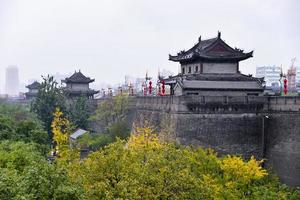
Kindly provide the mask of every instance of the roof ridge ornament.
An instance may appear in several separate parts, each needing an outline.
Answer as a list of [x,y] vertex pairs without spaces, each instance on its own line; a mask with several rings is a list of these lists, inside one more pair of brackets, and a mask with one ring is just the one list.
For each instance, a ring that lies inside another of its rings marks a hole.
[[199,38],[198,39],[199,44],[201,41],[201,34]]
[[221,37],[221,33],[222,32],[218,31],[218,36],[219,40]]

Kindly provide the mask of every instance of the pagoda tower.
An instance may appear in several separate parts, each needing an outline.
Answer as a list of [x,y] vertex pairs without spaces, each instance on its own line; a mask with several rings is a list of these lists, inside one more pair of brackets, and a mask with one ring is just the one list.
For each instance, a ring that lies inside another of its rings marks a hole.
[[169,60],[175,62],[179,62],[181,70],[178,75],[165,79],[166,84],[171,87],[171,93],[177,96],[184,95],[220,96],[244,96],[249,95],[258,96],[263,94],[264,86],[263,87],[264,78],[256,78],[251,75],[243,75],[239,70],[239,62],[247,59],[253,57],[253,51],[246,53],[242,50],[237,48],[232,48],[221,39],[221,33],[218,31],[218,36],[212,39],[202,40],[200,35],[197,43],[193,47],[186,51],[180,51],[176,56],[169,55]]
[[71,76],[70,77],[63,80],[61,81],[67,85],[63,88],[64,93],[70,98],[74,98],[84,96],[90,99],[93,99],[95,94],[99,93],[99,91],[97,91],[90,89],[89,84],[95,81],[94,80],[82,74],[80,70],[78,72],[74,71],[76,72]]
[[31,99],[36,97],[38,93],[38,91],[41,85],[39,82],[35,81],[31,84],[26,86],[26,89],[27,87],[29,91],[25,93],[26,99]]

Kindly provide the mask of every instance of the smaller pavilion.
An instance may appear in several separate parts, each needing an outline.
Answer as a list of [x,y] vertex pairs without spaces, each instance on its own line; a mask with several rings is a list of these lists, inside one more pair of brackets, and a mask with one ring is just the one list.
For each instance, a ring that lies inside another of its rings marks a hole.
[[26,99],[31,99],[36,97],[38,93],[38,91],[41,85],[39,82],[35,81],[31,84],[26,86],[26,89],[27,87],[29,91],[25,93]]
[[94,90],[90,89],[89,84],[93,82],[94,82],[95,79],[92,79],[82,74],[80,70],[78,72],[74,71],[76,72],[71,76],[61,81],[67,85],[63,88],[64,93],[68,96],[68,97],[73,98],[84,96],[90,99],[93,99],[95,94],[99,93],[99,91]]

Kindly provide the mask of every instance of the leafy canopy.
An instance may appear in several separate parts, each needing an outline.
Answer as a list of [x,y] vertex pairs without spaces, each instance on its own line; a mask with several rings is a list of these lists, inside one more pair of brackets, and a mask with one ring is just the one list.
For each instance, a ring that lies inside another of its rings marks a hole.
[[74,199],[84,199],[82,187],[81,189],[78,185],[73,185],[68,178],[65,170],[59,168],[54,164],[49,163],[39,152],[34,144],[26,144],[22,142],[1,141],[0,144],[0,200],[23,199]]
[[50,141],[47,132],[43,128],[42,123],[31,113],[22,106],[5,104],[0,104],[0,112],[1,110],[0,119],[0,140],[22,141],[28,143],[35,142],[36,144],[44,155],[48,153]]
[[51,124],[53,120],[53,113],[58,106],[62,111],[66,111],[65,98],[62,92],[62,89],[58,87],[58,83],[54,80],[53,76],[46,76],[48,77],[43,77],[43,82],[42,82],[38,92],[37,96],[34,100],[31,105],[31,110],[36,113],[40,120],[44,123],[45,127],[48,132],[48,133],[51,137]]
[[68,108],[68,113],[69,117],[72,122],[77,128],[88,129],[88,120],[90,116],[91,111],[89,109],[87,99],[85,96],[80,96],[80,97],[75,99],[72,101],[71,102]]
[[185,147],[178,145],[161,142],[155,133],[149,128],[137,129],[137,133],[131,136],[127,142],[123,140],[119,140],[96,152],[92,153],[85,159],[80,162],[76,162],[70,163],[68,168],[69,176],[75,184],[81,184],[88,199],[203,199],[207,200],[212,199],[298,199],[300,193],[291,191],[279,184],[278,180],[269,175],[266,170],[261,167],[261,161],[257,161],[252,157],[249,161],[244,161],[241,157],[233,156],[218,157],[212,150],[206,150],[199,148]]

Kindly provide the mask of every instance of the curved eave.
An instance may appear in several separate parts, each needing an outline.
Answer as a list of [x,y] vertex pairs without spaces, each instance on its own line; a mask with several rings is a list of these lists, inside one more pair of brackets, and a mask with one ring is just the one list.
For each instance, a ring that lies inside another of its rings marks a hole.
[[240,61],[245,60],[249,58],[253,57],[253,51],[251,51],[251,52],[239,55],[233,56],[229,56],[225,55],[223,56],[203,55],[197,55],[193,54],[191,57],[187,58],[181,58],[184,56],[175,56],[169,55],[169,59],[170,61],[179,62],[183,62],[194,61],[195,59],[199,60],[208,61],[214,61],[212,60],[219,61],[226,61],[230,60],[235,61]]
[[244,53],[240,55],[235,55],[231,56],[223,55],[216,56],[212,55],[198,55],[198,58],[204,60],[219,60],[217,61],[227,60],[240,61],[245,60],[249,58],[253,57],[253,51],[252,51],[248,53]]
[[91,83],[95,81],[95,79],[92,79],[84,81],[74,81],[66,79],[64,80],[62,80],[62,82],[67,84],[68,83],[87,83],[85,84]]
[[39,87],[35,87],[34,85],[34,87],[30,86],[26,86],[26,88],[31,89],[39,89]]
[[76,91],[72,90],[64,89],[64,92],[68,94],[73,94],[77,95],[81,94],[88,95],[86,94],[90,95],[99,93],[101,91],[96,90],[98,91],[94,90],[82,91]]
[[193,54],[189,57],[185,57],[188,55],[184,55],[176,56],[169,55],[169,59],[170,61],[179,62],[190,61],[194,60],[199,56],[197,56],[194,54]]

